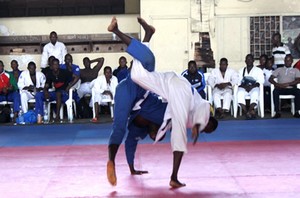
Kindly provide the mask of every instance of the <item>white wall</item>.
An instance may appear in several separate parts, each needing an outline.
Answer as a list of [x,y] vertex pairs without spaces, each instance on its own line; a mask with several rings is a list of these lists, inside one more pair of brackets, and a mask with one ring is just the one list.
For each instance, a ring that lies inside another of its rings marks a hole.
[[[110,23],[112,16],[104,15],[100,16],[84,16],[52,17],[39,17],[17,18],[0,18],[0,24],[2,32],[0,35],[3,35],[5,29],[7,34],[12,35],[48,35],[52,31],[57,31],[59,39],[59,34],[108,34],[107,27]],[[77,54],[72,54],[74,64],[78,64],[79,66],[83,67],[82,60],[85,56],[92,58],[100,57],[104,57],[105,61],[104,65],[108,65],[114,68],[118,65],[118,60],[120,56],[124,56],[128,58],[128,62],[132,59],[128,54],[124,52],[125,53],[99,53]],[[21,69],[26,69],[27,65],[29,61],[36,61],[38,68],[41,61],[40,59],[40,55],[25,54],[23,55],[0,55],[0,60],[3,60],[5,65],[5,69],[10,70],[10,61],[14,59],[18,60]],[[120,25],[119,26],[122,31],[132,33],[137,33],[141,30],[136,20],[137,15],[117,15],[117,18]]]
[[250,52],[249,39],[249,25],[247,17],[221,17],[216,20],[216,37],[211,39],[216,43],[214,50],[213,48],[216,62],[216,68],[219,64],[219,60],[223,57],[226,57],[229,62],[229,66],[235,69],[238,69],[245,66],[245,56]]
[[294,0],[214,0],[216,7],[215,6],[216,16],[251,16],[264,15],[275,14],[279,15],[284,13],[287,14],[296,14],[300,7],[299,2],[300,1]]
[[187,64],[189,60],[194,59],[194,48],[193,43],[199,40],[197,33],[191,33],[190,6],[191,5],[189,0],[141,0],[141,16],[147,20],[151,24],[155,26],[156,32],[152,39],[151,43],[151,47],[156,57],[156,70],[161,71],[173,71],[180,73],[187,68]]

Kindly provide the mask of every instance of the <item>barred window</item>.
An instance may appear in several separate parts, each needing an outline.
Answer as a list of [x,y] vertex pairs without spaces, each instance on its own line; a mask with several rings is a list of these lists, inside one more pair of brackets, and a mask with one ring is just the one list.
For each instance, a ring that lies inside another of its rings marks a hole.
[[272,53],[272,36],[275,32],[279,32],[280,30],[280,16],[259,16],[255,17],[250,17],[250,53],[253,54],[255,59],[259,59],[260,55],[265,54],[266,54],[271,57]]

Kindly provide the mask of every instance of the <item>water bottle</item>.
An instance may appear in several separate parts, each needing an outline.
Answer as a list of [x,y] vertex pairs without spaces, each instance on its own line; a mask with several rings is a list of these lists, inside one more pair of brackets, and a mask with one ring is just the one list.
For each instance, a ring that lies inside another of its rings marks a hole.
[[48,112],[45,108],[44,113],[44,117],[43,115],[44,123],[44,124],[48,124],[49,123],[49,119]]
[[18,115],[19,124],[23,124],[21,125],[25,124],[24,119],[23,112],[21,108],[20,109]]
[[12,108],[11,107],[10,116],[11,122],[15,121],[14,120],[14,113]]

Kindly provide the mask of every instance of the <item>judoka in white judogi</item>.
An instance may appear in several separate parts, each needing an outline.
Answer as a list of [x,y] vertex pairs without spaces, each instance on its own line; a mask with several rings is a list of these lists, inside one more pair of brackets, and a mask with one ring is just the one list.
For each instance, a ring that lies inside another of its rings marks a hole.
[[[31,78],[29,70],[27,70],[22,72],[19,78],[18,83],[19,91],[20,89],[21,104],[23,112],[26,113],[28,110],[28,100],[35,98],[35,94],[37,89],[43,89],[45,85],[46,80],[45,76],[42,72],[36,71],[35,73],[36,83],[34,84]],[[35,88],[34,89],[26,90],[23,88],[29,87],[31,86]],[[30,63],[28,64],[28,68],[30,67],[29,65]]]
[[99,104],[106,104],[100,102],[105,98],[109,98],[113,100],[113,98],[110,98],[110,96],[106,94],[102,94],[106,91],[107,91],[111,92],[113,97],[114,97],[116,89],[117,84],[118,86],[118,81],[116,77],[114,76],[111,77],[110,82],[111,83],[107,83],[107,81],[105,77],[105,75],[100,75],[94,80],[90,83],[90,89],[92,89],[92,97],[90,105],[91,106],[95,103],[97,102]]
[[[207,81],[210,86],[212,87],[213,93],[213,103],[216,109],[221,108],[226,111],[229,111],[230,106],[232,98],[233,98],[233,86],[238,84],[238,73],[233,69],[227,67],[224,76],[222,74],[220,68],[216,68],[212,70],[209,76]],[[219,89],[219,88],[215,86],[222,83],[230,83],[231,85],[232,86],[227,86],[223,89]],[[220,67],[223,62],[222,58],[220,61]],[[221,99],[223,96],[223,108],[222,106]],[[227,58],[226,60],[226,65],[227,63]]]
[[[156,142],[160,139],[170,127],[172,127],[171,140],[172,151],[187,152],[187,128],[192,128],[196,124],[200,124],[199,131],[202,131],[206,126],[210,117],[210,105],[208,101],[204,100],[190,84],[184,77],[180,76],[173,72],[160,73],[156,72],[150,72],[144,69],[144,68],[138,60],[134,59],[131,74],[132,80],[145,89],[153,92],[161,96],[162,98],[167,100],[168,104],[164,118],[164,122],[160,128],[156,138]],[[170,118],[172,122],[169,122]]]
[[[249,74],[246,67],[239,69],[239,85],[241,85],[242,80],[244,76],[252,77],[252,78],[256,80],[256,82],[260,84],[264,84],[264,76],[263,72],[260,68],[256,67],[254,67],[250,70]],[[259,95],[259,87],[256,87],[252,89],[248,92],[243,88],[240,87],[239,86],[237,95],[238,99],[238,103],[241,104],[246,104],[245,98],[246,96],[250,96],[250,104],[254,103],[256,104],[258,103]]]

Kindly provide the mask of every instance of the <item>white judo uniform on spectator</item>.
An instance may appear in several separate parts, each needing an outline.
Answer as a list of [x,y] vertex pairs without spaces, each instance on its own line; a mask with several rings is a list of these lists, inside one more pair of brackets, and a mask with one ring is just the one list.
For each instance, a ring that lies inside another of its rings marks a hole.
[[[101,102],[104,98],[111,97],[108,95],[102,94],[106,91],[110,91],[111,92],[113,97],[115,96],[115,93],[118,82],[117,78],[114,76],[111,77],[110,82],[111,83],[107,83],[107,81],[105,77],[105,75],[100,75],[94,80],[90,83],[90,89],[92,89],[92,97],[90,105],[91,107],[94,103],[98,102],[98,104],[107,104],[105,103],[101,103]],[[111,98],[112,100],[115,98]]]
[[221,100],[221,96],[223,96],[223,109],[229,110],[230,108],[231,101],[233,97],[233,91],[231,86],[225,88],[221,90],[221,89],[215,87],[216,84],[225,83],[230,82],[232,86],[236,85],[237,84],[239,79],[238,74],[234,69],[228,68],[226,70],[224,77],[223,76],[219,68],[216,68],[211,71],[210,77],[209,75],[208,80],[208,84],[212,87],[213,91],[213,98],[214,104],[216,108],[221,108],[222,105]]
[[[245,98],[246,96],[250,96],[250,104],[255,103],[257,104],[259,99],[259,93],[260,95],[259,87],[257,87],[253,88],[250,92],[248,92],[243,88],[240,87],[239,86],[237,96],[239,105],[240,104],[246,104]],[[264,83],[264,76],[263,72],[260,68],[256,67],[254,67],[250,70],[249,74],[246,68],[245,70],[246,67],[239,69],[239,85],[240,85],[244,76],[252,77],[252,78],[256,80],[257,83],[262,84]]]
[[28,100],[35,98],[35,93],[22,89],[25,87],[31,86],[31,85],[37,88],[44,88],[46,80],[46,78],[44,74],[42,72],[36,71],[36,84],[33,83],[30,76],[30,72],[27,70],[25,71],[23,71],[20,76],[18,81],[18,85],[20,92],[21,104],[23,112],[26,113],[28,110]]

